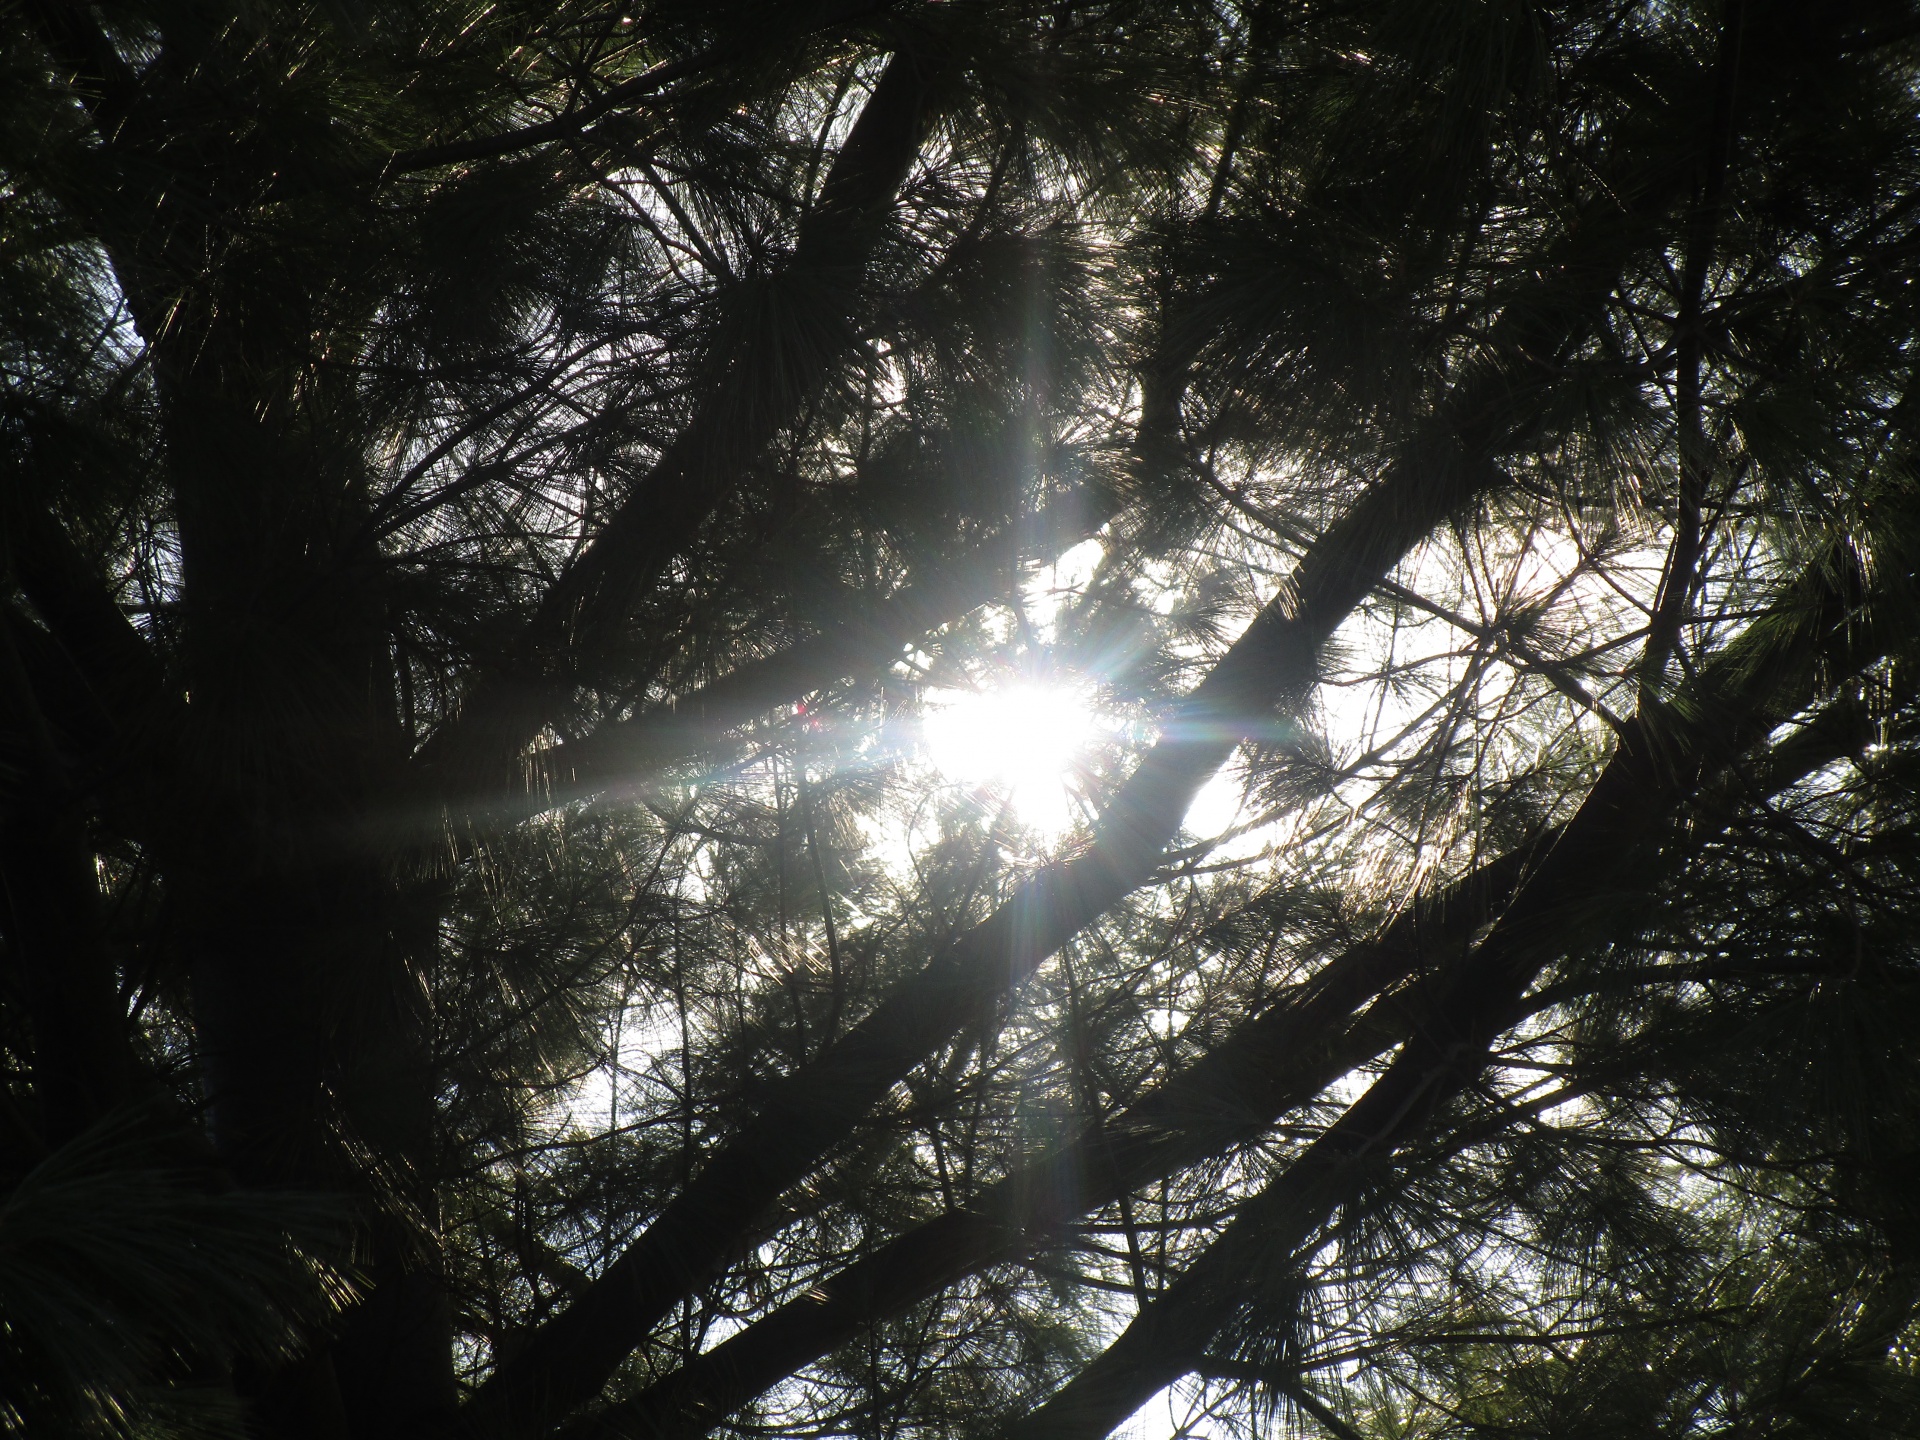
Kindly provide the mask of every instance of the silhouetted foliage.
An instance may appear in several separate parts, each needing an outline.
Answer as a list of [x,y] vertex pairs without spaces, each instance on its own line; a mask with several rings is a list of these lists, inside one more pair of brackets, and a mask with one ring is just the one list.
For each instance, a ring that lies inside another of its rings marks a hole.
[[1907,0],[1244,0],[762,0],[251,6],[16,0],[0,58],[0,1430],[23,1435],[341,1440],[1109,1434],[1443,1437],[1920,1436],[1920,711],[1912,379],[1920,331],[1920,12]]

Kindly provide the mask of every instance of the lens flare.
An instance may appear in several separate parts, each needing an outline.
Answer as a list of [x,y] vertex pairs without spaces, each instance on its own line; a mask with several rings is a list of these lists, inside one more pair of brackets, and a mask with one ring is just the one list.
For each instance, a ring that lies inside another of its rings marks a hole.
[[939,692],[929,696],[921,731],[929,759],[944,775],[955,782],[1002,792],[1021,823],[1051,838],[1071,828],[1081,813],[1077,775],[1102,727],[1089,695],[1071,686],[1030,682],[983,692]]

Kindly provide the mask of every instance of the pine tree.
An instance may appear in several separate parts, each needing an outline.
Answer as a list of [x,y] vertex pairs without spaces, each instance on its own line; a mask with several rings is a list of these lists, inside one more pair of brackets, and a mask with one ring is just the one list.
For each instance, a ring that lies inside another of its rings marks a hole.
[[[1,120],[6,610],[0,617],[0,1048],[0,1422],[13,1434],[314,1436],[1105,1435],[1163,1395],[1187,1434],[1915,1434],[1914,743],[1912,406],[1920,20],[1909,3],[1115,0],[234,8],[27,0],[7,11]],[[1073,760],[1074,822],[1049,829],[994,783],[957,783],[927,759],[944,698],[1007,688],[1062,695],[1105,718]]]

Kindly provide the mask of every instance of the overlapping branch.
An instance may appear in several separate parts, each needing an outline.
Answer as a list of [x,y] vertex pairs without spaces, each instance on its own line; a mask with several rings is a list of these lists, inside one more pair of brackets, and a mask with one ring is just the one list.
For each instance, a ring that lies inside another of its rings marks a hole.
[[[448,796],[497,783],[541,730],[562,714],[633,603],[692,542],[702,524],[777,434],[794,423],[830,377],[818,367],[796,373],[783,363],[779,347],[768,342],[747,356],[720,355],[709,394],[675,439],[569,567],[548,587],[521,633],[511,665],[482,679],[466,697],[458,715],[423,746],[419,762],[435,793]],[[830,170],[817,203],[803,222],[782,282],[846,300],[860,295],[867,263],[886,232],[894,200],[919,154],[933,111],[934,73],[920,57],[903,50],[890,60]],[[827,329],[846,325],[850,316],[820,318]]]
[[[1531,868],[1561,842],[1558,826],[1529,847],[1492,860],[1433,895],[1419,898],[1380,934],[1328,960],[1310,980],[1120,1114],[1015,1172],[966,1205],[909,1230],[703,1353],[636,1397],[589,1418],[566,1432],[567,1440],[690,1440],[780,1381],[856,1339],[862,1330],[991,1265],[1016,1260],[1054,1241],[1072,1220],[1251,1138],[1335,1079],[1405,1040],[1420,1008],[1420,991],[1457,964],[1465,943],[1508,904]],[[1840,699],[1772,747],[1756,777],[1715,771],[1707,804],[1717,815],[1780,790],[1859,746],[1860,707]],[[1591,871],[1558,895],[1561,906],[1602,905],[1616,893],[1612,875]],[[1635,856],[1657,855],[1666,836],[1657,795],[1650,795],[1649,825],[1629,843]]]
[[1489,1048],[1524,992],[1545,967],[1589,937],[1618,894],[1643,889],[1661,846],[1649,845],[1712,770],[1724,768],[1812,699],[1821,674],[1850,674],[1876,653],[1852,618],[1860,597],[1856,571],[1844,559],[1797,584],[1772,615],[1749,630],[1669,705],[1646,707],[1631,724],[1580,809],[1540,859],[1485,938],[1425,994],[1405,1044],[1387,1070],[1338,1120],[1241,1209],[1235,1220],[1168,1288],[1142,1307],[1122,1335],[1048,1401],[1010,1429],[1015,1440],[1099,1440],[1160,1390],[1203,1363],[1215,1335],[1251,1293],[1283,1283],[1332,1213],[1383,1179],[1395,1153],[1435,1121],[1446,1105],[1481,1074]]
[[589,1399],[676,1302],[708,1281],[758,1215],[801,1179],[923,1058],[991,1009],[1065,942],[1148,878],[1199,789],[1240,741],[1266,733],[1279,707],[1300,703],[1316,678],[1319,649],[1345,617],[1414,545],[1500,480],[1494,458],[1535,438],[1549,381],[1595,326],[1635,234],[1632,217],[1615,212],[1587,217],[1546,265],[1508,296],[1483,364],[1471,370],[1392,467],[1308,550],[1294,573],[1198,687],[1167,717],[1162,737],[1113,797],[1085,850],[1034,873],[990,918],[956,939],[831,1046],[780,1083],[633,1245],[481,1387],[467,1406],[464,1434],[529,1432]]

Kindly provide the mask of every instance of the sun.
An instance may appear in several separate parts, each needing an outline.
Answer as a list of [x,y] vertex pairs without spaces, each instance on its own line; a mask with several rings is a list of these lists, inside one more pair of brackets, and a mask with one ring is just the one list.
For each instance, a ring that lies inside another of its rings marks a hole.
[[927,698],[921,733],[930,761],[945,777],[956,782],[1001,792],[1021,823],[1051,839],[1070,830],[1082,812],[1079,776],[1103,728],[1089,692],[1061,683],[1022,682],[994,690],[933,692]]

